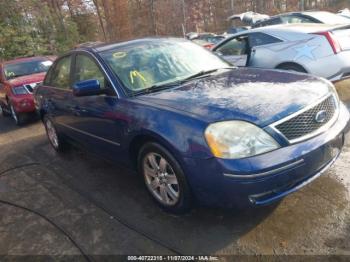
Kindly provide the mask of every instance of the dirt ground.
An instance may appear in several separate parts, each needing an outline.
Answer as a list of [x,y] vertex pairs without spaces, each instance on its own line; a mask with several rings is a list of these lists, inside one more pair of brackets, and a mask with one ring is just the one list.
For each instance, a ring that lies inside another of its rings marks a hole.
[[350,135],[341,157],[331,169],[314,182],[275,205],[251,210],[227,210],[203,208],[196,208],[189,214],[182,216],[174,216],[163,212],[152,202],[145,189],[140,178],[132,172],[77,149],[73,149],[63,156],[55,153],[48,143],[41,122],[34,122],[20,128],[16,127],[11,119],[0,117],[0,201],[0,255],[42,255],[57,256],[85,254],[89,258],[96,255],[177,254],[248,255],[346,255],[350,255]]

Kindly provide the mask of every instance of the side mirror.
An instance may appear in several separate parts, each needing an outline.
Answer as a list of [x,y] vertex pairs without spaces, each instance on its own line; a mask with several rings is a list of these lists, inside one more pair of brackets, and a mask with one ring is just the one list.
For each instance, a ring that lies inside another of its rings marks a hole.
[[74,84],[73,89],[73,94],[76,96],[90,96],[99,95],[104,93],[104,90],[101,89],[99,80],[95,79],[90,79],[92,80],[87,80],[78,82]]

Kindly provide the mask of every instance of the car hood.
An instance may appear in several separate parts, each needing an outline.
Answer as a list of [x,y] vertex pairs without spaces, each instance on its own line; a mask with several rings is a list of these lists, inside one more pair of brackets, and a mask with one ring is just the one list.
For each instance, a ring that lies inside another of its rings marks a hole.
[[25,76],[15,78],[8,81],[8,83],[12,86],[17,86],[21,85],[34,83],[41,82],[44,80],[46,74],[44,71],[43,73],[39,73]]
[[325,81],[310,75],[273,70],[243,69],[235,69],[191,82],[177,88],[139,96],[138,98],[149,104],[157,105],[194,115],[207,122],[214,122],[228,120],[239,120],[248,121],[262,127],[266,126],[308,106],[329,93],[329,84]]

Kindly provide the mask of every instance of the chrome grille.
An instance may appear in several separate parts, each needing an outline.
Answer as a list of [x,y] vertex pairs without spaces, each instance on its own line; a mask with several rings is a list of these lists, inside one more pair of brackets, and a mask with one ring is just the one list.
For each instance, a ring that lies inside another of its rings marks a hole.
[[[298,139],[308,135],[315,132],[331,121],[334,116],[336,112],[337,106],[335,98],[332,96],[330,96],[315,106],[288,120],[282,123],[275,126],[276,129],[280,132],[290,141]],[[322,123],[321,121],[317,121],[317,116],[321,111],[325,111]]]

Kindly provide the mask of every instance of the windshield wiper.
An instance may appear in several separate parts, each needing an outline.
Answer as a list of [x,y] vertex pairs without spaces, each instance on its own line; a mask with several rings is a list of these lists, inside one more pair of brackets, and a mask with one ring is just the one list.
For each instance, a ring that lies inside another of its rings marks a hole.
[[228,67],[226,68],[220,68],[209,70],[203,70],[188,77],[182,80],[182,82],[185,82],[189,80],[195,79],[200,77],[205,76],[218,71],[220,70],[227,69],[234,69],[234,67]]
[[140,94],[151,93],[154,91],[158,91],[172,87],[179,85],[183,82],[181,81],[175,81],[170,83],[154,85],[142,90],[138,91],[132,92],[132,96],[135,96]]
[[190,80],[195,79],[200,77],[205,76],[220,70],[225,69],[232,69],[235,67],[228,67],[226,68],[221,68],[209,70],[203,70],[190,76],[185,78],[186,79],[178,80],[173,82],[162,84],[158,84],[154,85],[142,90],[138,91],[132,93],[132,96],[135,96],[140,94],[151,93],[154,91],[158,91],[172,87],[180,85]]

